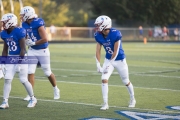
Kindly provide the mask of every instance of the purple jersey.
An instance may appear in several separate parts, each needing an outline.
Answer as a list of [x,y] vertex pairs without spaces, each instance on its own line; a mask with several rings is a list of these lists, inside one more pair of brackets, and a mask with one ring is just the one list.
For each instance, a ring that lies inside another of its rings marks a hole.
[[[99,44],[103,45],[104,48],[106,52],[105,58],[110,60],[112,55],[114,51],[114,46],[115,42],[119,41],[119,40],[121,41],[122,36],[120,32],[121,31],[119,31],[115,29],[111,28],[109,33],[107,37],[105,39],[102,33],[98,32],[97,31],[94,35],[95,39]],[[119,49],[119,52],[115,60],[121,60],[125,58],[125,54],[123,49],[122,46],[122,41],[121,43],[118,49]]]
[[[29,24],[27,22],[23,22],[22,25],[22,27],[26,29],[28,38],[29,38],[33,41],[35,42],[41,39],[40,34],[39,36],[38,28],[42,26],[44,26],[45,29],[45,24],[43,19],[39,18],[34,18],[32,22]],[[48,47],[48,42],[38,45],[31,46],[31,48],[36,49],[44,49]]]
[[8,50],[9,50],[8,54],[11,55],[19,55],[21,50],[20,45],[20,40],[26,37],[26,30],[24,28],[16,27],[10,32],[12,33],[8,34],[6,30],[3,30],[1,33],[1,37],[4,42],[8,45]]

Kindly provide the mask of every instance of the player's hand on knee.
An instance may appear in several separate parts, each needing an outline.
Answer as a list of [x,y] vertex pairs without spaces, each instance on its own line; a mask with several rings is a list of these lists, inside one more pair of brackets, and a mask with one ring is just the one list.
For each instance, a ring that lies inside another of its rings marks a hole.
[[[0,79],[3,78],[4,78],[4,73],[5,75],[4,71],[5,73],[4,68],[5,70],[5,65],[0,65]],[[3,66],[4,66],[4,67],[3,68]]]
[[107,65],[103,68],[103,72],[104,74],[108,73],[111,63],[110,63],[106,64]]
[[35,45],[35,41],[34,43],[31,39],[26,39],[26,44],[27,46],[31,46]]
[[5,69],[5,64],[0,64],[0,69],[2,70],[3,74],[5,74],[6,68]]
[[102,67],[101,67],[100,63],[97,63],[97,71],[98,73],[102,73],[103,71]]
[[109,69],[109,66],[106,66],[103,70],[104,75],[105,74],[108,73]]

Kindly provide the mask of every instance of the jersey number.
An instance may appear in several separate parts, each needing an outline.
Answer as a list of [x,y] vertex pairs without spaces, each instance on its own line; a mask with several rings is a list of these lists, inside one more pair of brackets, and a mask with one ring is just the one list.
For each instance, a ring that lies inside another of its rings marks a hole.
[[16,51],[17,49],[16,42],[12,41],[8,41],[7,43],[9,48],[9,51]]
[[30,40],[31,38],[32,40],[32,41],[36,42],[37,40],[35,36],[34,37],[33,33],[30,33],[30,37],[28,33],[27,35]]
[[106,47],[106,51],[107,50],[109,54],[113,54],[113,52],[110,47]]

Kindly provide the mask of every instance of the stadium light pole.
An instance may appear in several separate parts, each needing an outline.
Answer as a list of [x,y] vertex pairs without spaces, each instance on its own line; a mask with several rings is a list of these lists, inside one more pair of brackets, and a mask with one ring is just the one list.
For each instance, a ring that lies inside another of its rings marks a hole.
[[0,0],[1,10],[1,18],[4,14],[4,9],[3,5],[2,0]]
[[[23,5],[22,0],[19,0],[20,8],[20,12],[23,7]],[[22,27],[22,21],[20,21],[20,27]]]
[[42,0],[39,0],[39,17],[42,18]]
[[20,7],[20,11],[23,7],[23,5],[22,0],[19,0]]
[[14,1],[10,0],[11,10],[12,13],[14,13],[14,7],[13,2]]

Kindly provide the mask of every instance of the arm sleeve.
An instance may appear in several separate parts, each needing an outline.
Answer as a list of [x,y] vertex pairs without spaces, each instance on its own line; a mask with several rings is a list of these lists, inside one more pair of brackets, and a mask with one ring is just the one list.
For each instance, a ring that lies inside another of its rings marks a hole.
[[20,29],[17,34],[18,36],[17,35],[19,41],[20,40],[23,38],[26,38],[26,30],[24,28],[20,28]]
[[96,31],[94,34],[95,41],[100,44],[102,45],[98,39],[98,33]]
[[115,42],[118,42],[116,41],[121,40],[122,36],[121,32],[119,30],[116,34],[116,37]]
[[37,28],[42,27],[40,26],[45,26],[44,20],[43,19],[39,19],[37,23],[36,24]]

